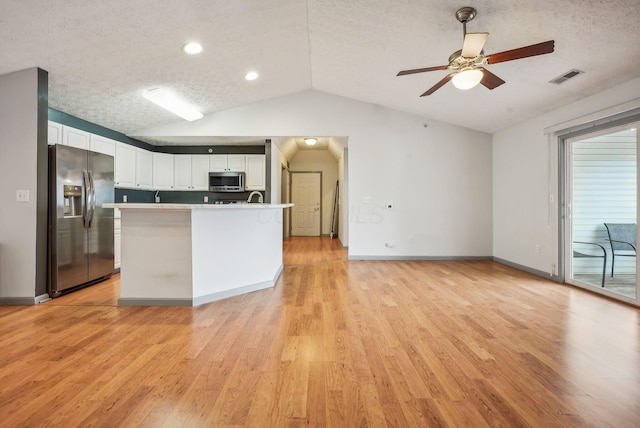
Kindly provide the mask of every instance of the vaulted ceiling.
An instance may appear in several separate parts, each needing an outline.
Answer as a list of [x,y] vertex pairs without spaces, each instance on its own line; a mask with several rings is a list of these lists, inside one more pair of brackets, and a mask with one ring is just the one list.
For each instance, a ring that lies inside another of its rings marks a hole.
[[[162,86],[195,105],[206,114],[305,90],[312,89],[359,100],[490,133],[640,76],[640,3],[636,0],[516,0],[512,1],[370,0],[116,0],[93,2],[80,0],[3,0],[0,4],[0,74],[37,66],[49,72],[49,103],[50,107],[124,133],[175,122],[176,117],[143,99],[143,90]],[[555,39],[555,53],[488,66],[507,83],[491,91],[481,86],[463,92],[448,84],[429,97],[418,97],[448,73],[441,71],[396,77],[399,70],[447,64],[449,56],[462,46],[462,25],[455,19],[455,11],[463,6],[474,6],[479,15],[468,24],[468,32],[490,32],[484,51],[489,54]],[[547,82],[573,68],[586,72],[558,86]],[[189,41],[199,41],[205,48],[199,56],[187,56],[180,48]],[[252,69],[261,75],[256,81],[246,81],[243,76]]]

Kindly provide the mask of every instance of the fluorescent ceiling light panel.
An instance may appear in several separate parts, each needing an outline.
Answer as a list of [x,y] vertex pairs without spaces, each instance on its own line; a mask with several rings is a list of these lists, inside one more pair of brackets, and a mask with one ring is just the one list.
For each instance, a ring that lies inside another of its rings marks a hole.
[[165,109],[179,116],[188,121],[194,121],[202,118],[203,114],[191,106],[178,99],[172,95],[159,88],[155,88],[143,92],[143,96],[148,100]]

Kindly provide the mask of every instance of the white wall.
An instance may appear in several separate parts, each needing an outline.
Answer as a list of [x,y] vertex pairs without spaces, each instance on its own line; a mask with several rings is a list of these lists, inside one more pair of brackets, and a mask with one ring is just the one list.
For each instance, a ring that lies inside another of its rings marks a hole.
[[331,231],[331,224],[336,182],[338,179],[338,164],[336,160],[328,151],[310,150],[300,150],[291,161],[290,165],[292,172],[299,171],[322,171],[322,193],[321,197],[322,211],[322,217],[321,234],[328,235]]
[[[493,135],[493,229],[493,255],[498,258],[542,272],[551,273],[554,266],[558,267],[558,201],[557,194],[558,179],[557,142],[554,137],[545,135],[543,129],[578,118],[636,99],[640,97],[640,79],[636,79],[529,120]],[[535,252],[535,244],[540,244],[540,253]]]
[[[305,91],[298,93],[212,114],[196,122],[180,122],[131,134],[142,136],[201,136],[214,135],[237,136],[299,136],[303,135],[348,137],[347,193],[350,204],[342,223],[348,222],[348,243],[350,257],[449,257],[492,256],[492,152],[490,135],[370,104],[315,91]],[[387,201],[395,207],[391,210],[383,209]]]
[[[32,302],[36,292],[36,243],[37,203],[37,141],[38,121],[38,70],[33,68],[0,76],[0,171],[2,175],[0,182],[0,298],[30,298]],[[17,189],[29,191],[29,202],[16,202],[16,193]]]

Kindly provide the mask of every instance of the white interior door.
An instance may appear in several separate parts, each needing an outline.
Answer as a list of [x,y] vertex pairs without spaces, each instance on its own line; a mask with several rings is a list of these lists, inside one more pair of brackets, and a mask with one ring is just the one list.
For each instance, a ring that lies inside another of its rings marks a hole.
[[321,175],[318,171],[311,173],[292,173],[292,202],[294,206],[292,210],[292,236],[320,236],[321,212]]

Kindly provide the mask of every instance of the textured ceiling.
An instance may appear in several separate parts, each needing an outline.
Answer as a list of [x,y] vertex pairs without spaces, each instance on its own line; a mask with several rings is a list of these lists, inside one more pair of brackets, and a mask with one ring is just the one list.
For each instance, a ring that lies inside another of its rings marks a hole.
[[[49,105],[54,108],[126,134],[176,121],[175,117],[141,98],[142,90],[160,86],[174,92],[207,114],[282,95],[312,89],[364,101],[487,132],[494,132],[523,120],[640,76],[640,0],[516,0],[512,1],[370,0],[116,0],[93,2],[82,0],[1,0],[0,5],[0,74],[37,66],[49,72]],[[490,70],[508,82],[492,91],[480,86],[468,91],[459,91],[448,84],[429,97],[418,96],[447,74],[443,71],[396,77],[398,70],[446,64],[450,54],[462,47],[462,26],[453,15],[459,7],[469,5],[478,9],[478,16],[468,24],[468,32],[490,32],[484,51],[488,54],[554,39],[556,50],[552,54],[488,66]],[[192,39],[204,44],[204,53],[193,58],[182,53],[181,46]],[[586,72],[559,86],[547,82],[574,67]],[[261,76],[254,82],[245,81],[243,75],[254,68]]]

